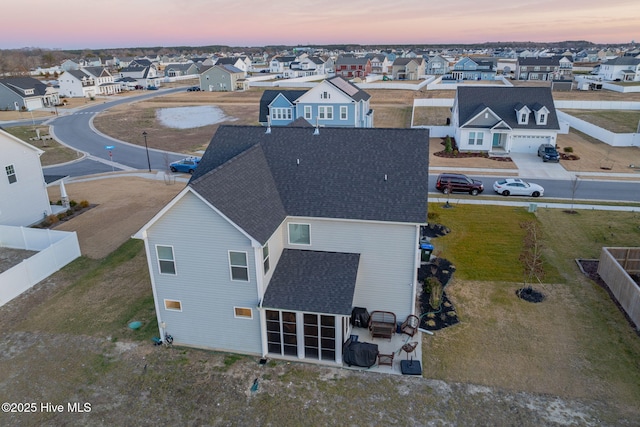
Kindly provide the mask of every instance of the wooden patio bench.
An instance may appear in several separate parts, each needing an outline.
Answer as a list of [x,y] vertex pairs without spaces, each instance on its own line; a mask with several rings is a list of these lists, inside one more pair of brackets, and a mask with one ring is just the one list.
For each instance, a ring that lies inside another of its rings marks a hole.
[[397,328],[395,313],[384,311],[374,311],[370,313],[369,328],[372,338],[384,338],[391,339]]

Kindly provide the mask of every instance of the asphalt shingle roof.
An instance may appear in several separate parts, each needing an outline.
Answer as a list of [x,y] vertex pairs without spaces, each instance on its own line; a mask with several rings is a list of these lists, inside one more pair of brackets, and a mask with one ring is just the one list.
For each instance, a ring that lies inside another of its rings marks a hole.
[[263,245],[287,216],[293,216],[418,223],[425,223],[428,188],[428,129],[320,128],[317,136],[313,127],[274,127],[268,134],[264,127],[224,125],[219,127],[188,185]]
[[262,95],[260,101],[259,106],[259,123],[267,123],[267,119],[269,114],[269,104],[276,98],[278,94],[282,94],[291,104],[300,97],[308,91],[306,90],[265,90]]
[[[550,87],[482,87],[462,86],[457,88],[459,122],[461,126],[465,124],[481,111],[484,107],[488,107],[513,129],[560,129]],[[534,118],[530,118],[527,124],[519,124],[516,111],[521,109],[525,104],[531,111],[538,110],[543,106],[549,110],[546,125],[537,125]]]
[[360,255],[352,253],[343,253],[284,249],[269,284],[264,296],[261,307],[294,311],[299,311],[340,315],[351,315]]

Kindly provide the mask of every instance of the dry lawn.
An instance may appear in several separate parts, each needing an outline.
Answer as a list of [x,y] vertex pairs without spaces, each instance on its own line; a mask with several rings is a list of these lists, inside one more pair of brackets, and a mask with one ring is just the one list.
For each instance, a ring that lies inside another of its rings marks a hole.
[[[109,174],[109,178],[78,182],[72,182],[65,185],[69,199],[78,202],[85,200],[97,206],[78,216],[57,226],[55,230],[76,231],[80,244],[82,254],[93,259],[100,259],[111,253],[134,234],[179,192],[184,188],[185,183],[175,182],[171,185],[165,184],[164,180],[154,180]],[[50,200],[60,200],[59,186],[48,187]]]

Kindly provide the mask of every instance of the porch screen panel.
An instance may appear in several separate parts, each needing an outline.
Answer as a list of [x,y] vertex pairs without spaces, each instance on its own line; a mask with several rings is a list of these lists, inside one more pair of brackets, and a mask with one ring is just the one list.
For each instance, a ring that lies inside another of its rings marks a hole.
[[266,310],[266,326],[267,332],[268,352],[273,353],[282,354],[282,343],[281,334],[280,315],[279,311]]
[[304,314],[304,336],[305,354],[305,358],[320,359],[319,346],[319,339],[318,337],[319,333],[318,316],[311,314]]
[[282,319],[283,341],[283,351],[285,355],[293,356],[297,356],[297,346],[296,323],[296,317],[295,313],[291,312],[282,312]]
[[331,316],[327,316],[321,315],[320,318],[321,330],[320,328],[321,336],[321,354],[322,360],[331,360],[335,361],[336,345],[335,321],[335,317]]

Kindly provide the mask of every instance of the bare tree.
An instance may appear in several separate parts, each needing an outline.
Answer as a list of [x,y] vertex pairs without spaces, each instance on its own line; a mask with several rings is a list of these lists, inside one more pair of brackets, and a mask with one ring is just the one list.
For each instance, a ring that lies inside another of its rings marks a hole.
[[535,279],[539,284],[544,276],[544,270],[542,256],[542,252],[543,246],[541,240],[541,231],[536,221],[528,221],[521,223],[521,227],[525,229],[526,233],[524,238],[523,247],[520,258],[524,268],[523,273],[524,284],[530,283]]
[[574,209],[574,204],[576,193],[580,183],[578,175],[574,175],[571,179],[570,181],[571,197],[572,202],[570,211],[567,213],[577,213]]

